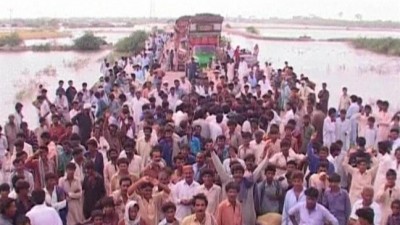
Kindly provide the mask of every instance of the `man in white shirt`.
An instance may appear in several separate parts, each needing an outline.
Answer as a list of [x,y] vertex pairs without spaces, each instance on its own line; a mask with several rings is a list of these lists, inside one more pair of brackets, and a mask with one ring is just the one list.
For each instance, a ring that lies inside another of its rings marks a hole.
[[[306,196],[306,202],[301,202],[297,204],[293,207],[289,209],[289,217],[293,224],[302,225],[319,225],[323,224],[328,221],[332,225],[339,225],[339,223],[335,216],[330,213],[324,206],[320,205],[317,201],[319,195],[319,191],[315,188],[311,187],[304,192]],[[298,222],[296,219],[296,215],[300,216],[299,217]]]
[[353,205],[352,207],[352,211],[351,211],[349,224],[351,225],[356,224],[355,221],[357,221],[358,217],[356,214],[356,211],[361,208],[371,208],[374,212],[374,224],[375,224],[379,225],[381,221],[381,208],[379,204],[374,201],[373,202],[374,194],[374,189],[371,187],[365,187],[361,193],[362,199],[357,200]]
[[31,225],[63,225],[62,221],[58,213],[54,208],[50,207],[48,207],[45,203],[45,195],[46,195],[44,190],[34,190],[32,193],[32,200],[35,204],[35,205],[31,210],[27,212],[26,216],[30,219]]
[[215,175],[213,170],[211,169],[205,169],[201,171],[201,176],[204,183],[197,188],[197,193],[195,194],[202,193],[207,197],[208,201],[207,212],[213,215],[216,213],[217,209],[218,206],[221,201],[222,196],[221,187],[215,184],[214,183],[214,179]]
[[192,166],[184,166],[183,169],[184,180],[180,181],[177,183],[172,191],[172,196],[173,200],[177,206],[176,217],[179,220],[181,220],[187,216],[191,214],[192,199],[194,195],[196,195],[198,189],[200,185],[195,181],[194,180],[194,174]]
[[328,112],[328,116],[325,119],[323,125],[323,145],[329,147],[332,143],[336,142],[336,111],[334,108],[330,108]]

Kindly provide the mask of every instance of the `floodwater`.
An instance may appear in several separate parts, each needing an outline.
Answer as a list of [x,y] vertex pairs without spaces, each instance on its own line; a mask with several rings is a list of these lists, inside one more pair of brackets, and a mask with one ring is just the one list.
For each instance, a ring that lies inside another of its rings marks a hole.
[[[372,38],[383,38],[385,37],[400,38],[400,29],[374,30],[369,30],[362,28],[356,28],[334,27],[308,26],[294,26],[292,25],[287,27],[279,25],[280,26],[273,26],[261,27],[257,28],[260,34],[260,35],[268,37],[293,38],[297,38],[301,36],[307,36],[313,38],[311,39],[320,40],[336,39],[345,38],[361,38],[365,37]],[[245,28],[241,28],[241,30],[245,31]]]
[[[260,54],[259,58],[261,62],[268,61],[272,62],[274,66],[280,67],[288,60],[298,74],[303,73],[318,84],[317,91],[322,82],[327,82],[331,97],[330,102],[331,106],[337,106],[341,88],[344,86],[348,87],[350,93],[358,94],[368,103],[380,99],[389,100],[392,109],[400,109],[400,100],[397,93],[400,86],[400,58],[383,56],[360,50],[356,50],[344,43],[330,42],[290,42],[253,40],[237,36],[230,36],[233,45],[251,49],[257,42],[260,48]],[[0,124],[5,124],[8,114],[12,113],[18,95],[25,92],[31,94],[23,98],[25,120],[33,127],[37,124],[37,114],[31,103],[36,94],[28,82],[46,83],[50,99],[54,99],[58,80],[74,80],[76,88],[80,88],[82,82],[87,82],[90,86],[98,79],[99,75],[100,60],[110,52],[103,51],[94,53],[60,52],[51,52],[47,53],[31,52],[0,53],[0,66],[2,74],[2,81],[0,85]],[[97,31],[96,35],[103,36],[115,43],[119,39],[128,36],[134,29],[127,28],[123,29],[118,28],[118,32],[103,30]],[[39,76],[34,76],[40,71],[50,66],[55,70],[48,70]],[[73,31],[74,38],[85,31],[77,29]],[[53,41],[69,43],[73,39],[67,38]],[[334,37],[334,32],[330,32],[324,35]],[[135,27],[135,29],[142,29],[147,27]],[[36,43],[44,40],[36,40]]]

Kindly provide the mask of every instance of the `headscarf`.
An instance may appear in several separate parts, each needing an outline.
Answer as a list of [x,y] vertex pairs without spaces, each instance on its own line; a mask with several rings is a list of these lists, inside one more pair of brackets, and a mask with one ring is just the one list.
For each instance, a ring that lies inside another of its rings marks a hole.
[[125,207],[124,218],[125,225],[139,225],[141,219],[138,213],[137,217],[134,219],[136,220],[131,220],[129,214],[129,210],[136,205],[139,207],[138,203],[136,201],[132,200],[128,202]]

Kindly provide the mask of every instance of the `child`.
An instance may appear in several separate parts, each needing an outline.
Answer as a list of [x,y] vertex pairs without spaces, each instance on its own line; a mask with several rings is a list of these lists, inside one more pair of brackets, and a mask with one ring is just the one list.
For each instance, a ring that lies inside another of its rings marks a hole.
[[283,201],[283,197],[282,193],[283,193],[282,187],[279,180],[275,179],[276,169],[274,165],[268,165],[265,171],[265,176],[267,178],[263,181],[257,184],[257,198],[255,198],[256,204],[256,209],[257,215],[262,215],[273,212],[278,214],[280,210],[281,201]]
[[125,209],[124,218],[119,221],[118,225],[129,225],[133,224],[138,225],[149,225],[140,217],[139,212],[139,205],[136,201],[132,200],[126,204]]
[[400,199],[397,199],[392,202],[391,207],[392,213],[388,218],[386,225],[396,225],[400,224]]
[[399,199],[400,199],[400,187],[396,186],[396,182],[397,176],[396,171],[392,169],[389,169],[386,173],[386,182],[381,182],[381,186],[377,189],[376,200],[380,205],[382,213],[382,223],[380,224],[386,224],[386,220],[390,214],[391,204],[394,200]]
[[179,225],[179,223],[175,216],[176,211],[176,207],[174,203],[170,202],[165,202],[162,207],[162,211],[165,217],[158,225]]
[[366,145],[366,149],[372,148],[376,148],[377,133],[377,129],[375,125],[375,118],[371,116],[371,117],[368,118],[367,122],[367,126],[365,132]]
[[324,193],[322,199],[322,204],[338,219],[339,225],[346,225],[350,215],[351,211],[351,206],[349,196],[346,190],[340,188],[341,181],[341,177],[336,173],[335,173],[328,177],[329,184],[329,188]]
[[326,161],[321,161],[318,167],[318,173],[311,175],[309,181],[309,187],[313,187],[317,189],[321,195],[327,187],[328,185],[327,178],[328,162]]
[[241,204],[237,199],[238,194],[240,190],[240,186],[236,183],[232,181],[226,185],[225,189],[227,197],[227,199],[222,201],[217,208],[216,219],[218,225],[238,225],[243,224],[242,213],[242,208]]

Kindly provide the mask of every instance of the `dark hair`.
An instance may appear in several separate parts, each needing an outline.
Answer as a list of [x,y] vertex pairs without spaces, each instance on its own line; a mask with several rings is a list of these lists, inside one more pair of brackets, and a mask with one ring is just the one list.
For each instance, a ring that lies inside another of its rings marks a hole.
[[31,196],[32,200],[36,205],[40,205],[44,203],[45,199],[45,191],[42,189],[36,189],[32,191]]
[[292,181],[294,179],[299,179],[303,180],[304,179],[304,175],[303,172],[299,171],[294,171],[291,177]]
[[126,158],[119,158],[117,161],[117,166],[119,166],[121,164],[125,164],[129,166],[129,162],[130,163],[128,159]]
[[312,198],[317,199],[319,195],[319,193],[318,189],[317,189],[313,187],[309,187],[309,188],[305,190],[304,194],[308,197]]
[[366,139],[363,137],[358,137],[356,140],[357,145],[361,147],[365,147],[366,143]]
[[236,190],[238,192],[240,191],[240,187],[237,183],[232,181],[233,182],[229,182],[225,187],[225,191],[227,192],[232,189]]
[[45,174],[45,182],[46,182],[51,179],[56,179],[57,181],[57,177],[56,174],[50,172],[50,173]]
[[206,206],[208,206],[208,200],[206,196],[202,193],[198,193],[200,194],[195,194],[197,195],[193,196],[192,201],[194,206],[196,202],[196,200],[199,200],[204,201]]
[[375,213],[374,213],[373,209],[372,209],[368,207],[366,208],[360,208],[356,210],[356,214],[358,217],[363,219],[367,221],[368,223],[373,224],[374,222]]
[[243,166],[239,163],[234,163],[236,164],[232,165],[230,169],[231,169],[232,174],[236,172],[236,171],[240,171],[244,173],[245,170],[244,170]]
[[72,155],[75,156],[79,155],[79,154],[83,153],[83,149],[79,147],[77,148],[76,148],[72,151]]
[[84,168],[87,169],[94,170],[95,166],[93,161],[90,160],[86,162]]
[[280,144],[280,147],[290,147],[291,145],[291,140],[290,140],[286,138],[282,140]]
[[91,218],[92,220],[97,217],[99,217],[103,218],[104,215],[103,214],[102,210],[93,210],[91,213]]
[[30,224],[30,220],[29,217],[28,217],[24,215],[20,215],[22,216],[18,216],[16,220],[16,225],[23,225]]
[[334,183],[339,183],[341,182],[341,178],[339,174],[335,173],[331,174],[328,178],[328,181]]
[[66,166],[66,170],[76,170],[76,166],[75,163],[69,162]]
[[397,205],[400,206],[400,199],[396,199],[392,201],[391,206],[392,207],[393,205]]
[[213,177],[215,176],[214,170],[207,168],[205,168],[201,170],[201,177],[206,176],[204,175],[209,175]]
[[297,164],[295,160],[290,160],[286,163],[287,167],[289,165],[295,165],[293,166],[297,167]]
[[6,191],[9,192],[10,190],[10,185],[7,183],[4,183],[0,184],[0,192]]
[[166,213],[168,210],[173,209],[175,212],[176,210],[176,205],[172,202],[168,201],[170,202],[166,202],[162,205],[161,209],[163,213]]
[[97,148],[98,146],[98,145],[97,141],[93,139],[89,139],[86,143],[87,146],[89,146],[89,145],[94,147]]
[[101,207],[102,208],[109,206],[111,207],[115,207],[115,205],[113,197],[107,197],[109,196],[105,197],[100,201]]
[[250,160],[254,162],[255,160],[256,159],[254,154],[250,153],[249,153],[247,154],[246,154],[243,160],[245,161],[249,161]]
[[129,187],[132,183],[132,180],[129,178],[131,177],[125,176],[121,178],[120,177],[119,184],[121,186],[123,185],[121,184],[125,181],[129,181],[130,182]]
[[24,189],[28,189],[27,190],[31,187],[30,186],[29,182],[28,182],[24,180],[18,180],[15,185],[14,188],[15,186],[15,191],[18,195],[20,191]]
[[265,173],[270,172],[276,173],[276,167],[273,165],[268,165],[265,169]]
[[5,214],[6,210],[13,204],[11,203],[15,203],[15,200],[11,198],[6,198],[5,201],[4,199],[0,205],[0,212],[1,214]]
[[386,173],[386,178],[390,177],[394,177],[396,179],[397,178],[397,174],[395,170],[391,169],[389,169]]

